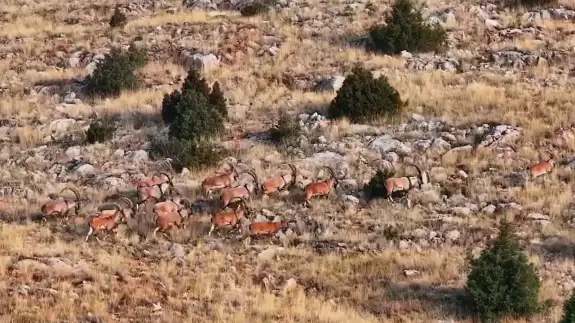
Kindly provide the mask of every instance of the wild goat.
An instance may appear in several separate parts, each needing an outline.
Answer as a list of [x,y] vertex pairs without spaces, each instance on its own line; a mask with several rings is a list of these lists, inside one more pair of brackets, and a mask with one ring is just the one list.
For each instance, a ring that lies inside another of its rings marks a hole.
[[157,173],[152,176],[152,178],[147,178],[141,179],[135,182],[137,188],[144,187],[150,187],[166,183],[171,184],[169,185],[173,187],[173,185],[172,181],[170,177],[167,173],[163,172],[159,173]]
[[117,202],[124,201],[125,201],[127,205],[127,209],[125,208],[121,208],[118,203],[111,203],[112,206],[114,206],[114,209],[108,209],[100,210],[98,216],[103,216],[114,215],[118,212],[118,208],[119,209],[123,216],[127,218],[131,218],[131,217],[135,216],[136,211],[134,205],[132,201],[126,197],[120,197]]
[[169,200],[161,202],[155,204],[152,209],[154,214],[159,215],[166,213],[177,213],[181,211],[186,207],[191,207],[192,203],[188,198],[182,196],[177,189],[173,188],[173,189],[178,195]]
[[[68,213],[71,209],[75,209],[75,213],[78,214],[80,207],[80,198],[79,194],[77,190],[73,188],[65,188],[60,191],[59,195],[66,190],[72,191],[76,197],[76,202],[70,202],[65,199],[52,200],[47,202],[41,207],[42,217],[44,220],[48,216],[52,216],[57,215],[67,217]],[[50,197],[55,199],[55,195],[51,194]]]
[[332,168],[328,166],[323,167],[327,169],[331,175],[329,179],[322,181],[313,182],[305,186],[304,190],[305,194],[304,201],[304,205],[310,206],[310,199],[317,196],[327,196],[339,185],[339,181],[345,178],[346,174],[340,179],[337,178]]
[[535,164],[528,168],[528,177],[527,181],[531,180],[535,178],[552,172],[555,166],[554,155],[550,152],[547,150],[548,154],[549,152],[550,158],[546,161],[542,161]]
[[413,164],[407,164],[414,167],[418,170],[419,178],[417,176],[391,177],[385,180],[385,184],[386,192],[389,202],[394,202],[391,195],[395,192],[404,192],[408,191],[414,187],[421,187],[422,184],[426,184],[430,181],[427,172],[421,170],[417,165]]
[[249,225],[248,230],[249,235],[268,235],[277,233],[280,230],[289,228],[289,222],[254,222]]
[[283,190],[284,189],[293,187],[294,184],[295,186],[297,174],[295,166],[291,164],[288,164],[292,171],[292,175],[281,175],[270,178],[263,183],[260,188],[263,195]]
[[208,235],[209,237],[216,227],[219,228],[226,226],[231,226],[232,229],[235,229],[239,223],[241,217],[250,215],[250,211],[247,205],[245,199],[241,198],[240,199],[242,203],[237,206],[235,210],[231,211],[223,211],[212,216],[211,221],[211,227]]
[[206,196],[210,196],[213,191],[216,190],[225,188],[230,187],[233,183],[238,177],[238,173],[236,169],[232,164],[227,164],[230,166],[230,170],[224,173],[215,175],[204,179],[201,185],[203,191]]
[[166,200],[165,199],[166,192],[170,189],[169,183],[165,183],[154,186],[144,187],[138,188],[138,201],[136,204],[136,211],[140,205],[148,201],[152,201],[156,203]]
[[[124,214],[121,208],[118,204],[114,204],[116,209],[114,213],[110,214],[106,211],[105,213],[101,213],[97,216],[90,219],[89,224],[89,231],[84,241],[87,242],[89,237],[94,233],[103,230],[111,231],[116,228]],[[101,241],[97,237],[96,238],[100,243]]]
[[244,171],[253,178],[254,184],[247,183],[243,185],[232,188],[228,188],[223,191],[220,197],[224,207],[228,206],[230,202],[236,199],[241,198],[249,198],[253,193],[257,194],[258,188],[259,187],[257,175],[252,171]]

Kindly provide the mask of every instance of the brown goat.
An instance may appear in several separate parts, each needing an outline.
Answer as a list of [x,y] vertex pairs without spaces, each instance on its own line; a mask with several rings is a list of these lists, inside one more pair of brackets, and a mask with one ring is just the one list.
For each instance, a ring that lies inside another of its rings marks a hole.
[[[76,202],[70,202],[64,199],[52,200],[47,202],[41,207],[42,217],[44,220],[48,216],[53,216],[55,215],[67,217],[68,213],[71,209],[75,209],[75,213],[78,214],[80,206],[80,198],[79,194],[77,190],[73,188],[65,188],[60,191],[59,195],[66,190],[70,190],[75,194],[76,198]],[[51,197],[55,197],[53,194]]]
[[[330,173],[330,178],[323,181],[313,182],[305,186],[304,190],[305,194],[304,201],[304,205],[309,206],[310,204],[310,199],[317,196],[328,196],[332,191],[332,190],[336,189],[341,179],[337,178],[332,168],[328,166],[324,166]],[[345,175],[341,178],[345,177]]]
[[[116,228],[122,218],[123,214],[121,207],[117,204],[115,204],[116,208],[114,215],[105,214],[101,214],[93,218],[89,222],[89,231],[84,241],[87,242],[89,237],[94,233],[104,230],[111,231]],[[100,243],[101,241],[97,237],[96,238]]]
[[201,185],[203,191],[206,196],[210,196],[213,191],[225,188],[230,187],[233,183],[238,177],[238,173],[236,169],[232,164],[227,164],[230,166],[231,170],[227,172],[220,174],[215,175],[204,179]]
[[232,188],[228,188],[223,191],[220,198],[224,207],[228,206],[230,202],[236,199],[243,198],[249,198],[253,193],[257,194],[258,186],[258,179],[256,174],[252,171],[244,172],[253,177],[254,183],[251,187],[248,182],[243,185]]
[[241,217],[249,215],[250,211],[246,203],[245,199],[241,198],[240,199],[242,203],[238,205],[236,209],[232,211],[223,211],[212,216],[211,221],[211,227],[208,235],[209,237],[216,227],[219,228],[227,226],[231,226],[234,230],[239,223]]
[[555,167],[554,155],[548,150],[546,150],[549,155],[550,155],[548,160],[539,162],[529,167],[528,172],[528,179],[526,180],[531,180],[537,177],[547,174],[551,173]]
[[136,210],[138,210],[140,205],[146,202],[151,201],[157,203],[165,200],[166,198],[165,196],[167,191],[169,190],[169,183],[164,183],[155,186],[141,187],[137,190],[138,196],[138,201],[136,204]]
[[162,173],[158,173],[154,174],[151,178],[146,178],[138,180],[135,183],[137,188],[144,187],[149,187],[159,185],[164,183],[168,183],[169,185],[173,187],[173,185],[172,181],[170,177],[167,173],[161,172]]
[[162,213],[156,214],[156,227],[153,233],[154,238],[158,230],[159,231],[166,232],[174,226],[178,227],[178,228],[186,226],[183,223],[183,219],[187,218],[188,215],[187,210],[183,209],[175,212]]
[[296,169],[292,164],[288,164],[292,171],[292,174],[286,179],[287,174],[285,175],[281,175],[270,178],[263,183],[260,188],[263,195],[268,194],[292,187],[295,185],[296,181],[297,174]]
[[417,186],[419,187],[423,184],[427,184],[429,181],[427,172],[423,171],[417,166],[414,164],[408,164],[411,166],[415,167],[419,173],[419,177],[408,176],[402,177],[391,177],[385,180],[385,185],[387,197],[390,202],[394,202],[391,195],[395,192],[404,192],[409,190]]
[[249,225],[248,229],[250,235],[268,235],[277,233],[280,230],[289,228],[288,222],[254,222]]

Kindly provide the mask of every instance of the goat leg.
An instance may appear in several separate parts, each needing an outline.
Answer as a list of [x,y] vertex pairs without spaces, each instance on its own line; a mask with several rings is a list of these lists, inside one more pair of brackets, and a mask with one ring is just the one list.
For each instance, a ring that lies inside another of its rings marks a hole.
[[89,237],[92,235],[93,231],[94,231],[92,227],[89,227],[89,231],[85,239],[85,242],[87,242]]

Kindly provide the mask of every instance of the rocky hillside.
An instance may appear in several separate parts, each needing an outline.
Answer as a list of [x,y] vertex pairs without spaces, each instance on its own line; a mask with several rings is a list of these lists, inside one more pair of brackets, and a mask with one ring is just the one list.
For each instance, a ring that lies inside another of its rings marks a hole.
[[[427,1],[423,10],[426,21],[439,23],[447,32],[447,49],[440,54],[400,52],[397,56],[370,52],[369,28],[381,23],[392,2],[278,0],[267,13],[246,17],[239,13],[249,2],[224,0],[91,2],[75,0],[68,2],[6,2],[0,9],[0,188],[0,261],[1,319],[22,322],[472,322],[472,316],[457,303],[467,279],[466,255],[479,255],[489,239],[496,235],[499,218],[511,220],[542,281],[540,300],[552,300],[549,310],[528,319],[509,319],[505,322],[559,322],[563,303],[575,286],[572,188],[575,121],[572,73],[575,6],[568,0],[544,8],[506,8],[494,1]],[[215,166],[174,172],[166,159],[153,158],[150,140],[167,136],[161,113],[163,96],[181,87],[189,68],[198,68],[209,83],[219,82],[227,101],[229,119],[217,144],[229,153]],[[253,169],[260,181],[286,170],[285,163],[295,164],[299,174],[295,188],[276,197],[256,198],[248,202],[254,216],[247,222],[294,220],[292,225],[272,238],[246,239],[224,232],[208,237],[211,205],[198,191],[203,178],[232,163],[239,170]],[[168,170],[177,188],[195,203],[191,225],[153,238],[154,221],[147,213],[118,226],[117,231],[83,243],[88,229],[87,220],[109,195],[133,189],[135,180]],[[385,75],[408,105],[398,118],[367,124],[328,119],[327,109],[352,67],[359,63],[377,76]],[[86,80],[114,46],[126,50],[133,42],[146,49],[148,61],[138,72],[143,86],[114,97],[91,98],[86,95]],[[394,170],[397,176],[416,176],[406,164],[415,163],[430,174],[430,182],[409,192],[410,208],[404,199],[367,201],[363,187],[378,170]],[[36,221],[41,205],[65,187],[75,187],[85,200],[83,210],[69,221]],[[331,166],[342,182],[329,199],[314,199],[308,208],[301,203],[304,185],[314,181],[321,166]],[[269,130],[278,119],[283,111],[303,130],[290,144],[273,143]],[[116,125],[113,137],[101,143],[86,143],[86,132],[95,119]],[[553,173],[528,181],[527,167],[553,156],[557,164]],[[116,6],[127,18],[123,26],[111,28],[109,22]]]

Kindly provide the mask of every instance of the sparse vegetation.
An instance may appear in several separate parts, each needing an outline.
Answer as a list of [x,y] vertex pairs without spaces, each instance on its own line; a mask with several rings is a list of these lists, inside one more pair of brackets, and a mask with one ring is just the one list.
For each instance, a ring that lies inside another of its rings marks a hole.
[[264,3],[265,2],[259,1],[254,1],[244,6],[240,11],[241,15],[246,17],[253,16],[265,13],[269,11],[269,6]]
[[295,143],[295,142],[303,132],[298,122],[285,113],[281,113],[277,124],[270,129],[270,136],[272,140],[277,143],[281,143],[290,145]]
[[135,74],[136,69],[145,65],[147,60],[145,50],[131,47],[129,52],[123,54],[119,48],[112,49],[110,53],[105,55],[104,59],[98,63],[93,73],[86,78],[86,91],[88,95],[93,96],[114,97],[119,96],[122,91],[131,90],[135,90],[139,88],[141,82],[139,76]]
[[125,26],[127,22],[127,17],[120,10],[119,6],[116,6],[112,16],[110,19],[109,24],[112,28],[119,28]]
[[172,167],[179,172],[184,167],[197,170],[203,167],[212,166],[216,165],[225,155],[225,151],[218,148],[209,141],[183,140],[173,137],[166,138],[164,137],[156,137],[151,140],[150,155],[153,159],[168,158],[172,158]]
[[86,132],[86,138],[87,142],[92,144],[98,142],[102,143],[109,140],[113,138],[116,127],[111,120],[98,120],[91,123],[89,128]]
[[392,175],[389,171],[377,170],[376,174],[375,174],[365,186],[364,191],[366,198],[371,199],[382,198],[387,196],[387,192],[385,186],[385,182],[388,178],[392,176]]
[[351,74],[347,76],[342,86],[338,91],[336,96],[331,103],[328,111],[329,117],[334,119],[346,117],[352,122],[356,123],[373,121],[382,118],[395,116],[401,112],[406,103],[402,101],[399,92],[391,85],[386,77],[382,75],[379,78],[375,79],[370,71],[356,65],[353,69]]
[[374,49],[388,54],[398,54],[402,51],[415,52],[439,52],[446,46],[446,31],[439,25],[430,26],[425,21],[422,14],[421,9],[416,8],[411,0],[396,0],[385,20],[387,24],[383,27],[376,27],[371,30],[370,35],[373,42]]
[[529,263],[527,258],[519,244],[518,238],[512,230],[511,224],[502,219],[500,226],[500,231],[498,236],[490,242],[479,258],[470,260],[470,271],[465,289],[467,294],[466,302],[470,309],[478,315],[483,322],[497,322],[505,316],[530,316],[536,313],[540,308],[538,301],[538,296],[541,283],[533,265]]

